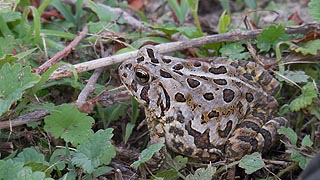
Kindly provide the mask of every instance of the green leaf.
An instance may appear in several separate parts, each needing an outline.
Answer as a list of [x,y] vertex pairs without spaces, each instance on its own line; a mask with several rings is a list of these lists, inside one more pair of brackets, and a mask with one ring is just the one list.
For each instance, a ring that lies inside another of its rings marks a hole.
[[216,171],[216,167],[211,166],[211,164],[209,164],[207,168],[198,168],[195,172],[194,174],[189,174],[186,178],[186,180],[203,180],[212,179],[212,177],[215,173]]
[[87,7],[90,9],[99,17],[100,23],[102,22],[103,23],[110,23],[111,21],[116,19],[118,17],[113,13],[109,11],[109,10],[105,8],[103,4],[97,3],[90,1],[87,2]]
[[137,49],[130,47],[125,47],[127,48],[123,48],[117,51],[116,54],[120,54],[133,51],[136,50],[137,50]]
[[16,162],[21,162],[25,163],[34,162],[44,163],[48,164],[45,160],[44,155],[35,150],[34,146],[29,148],[24,148],[23,151],[18,154],[16,158],[12,159]]
[[133,97],[131,98],[132,112],[131,123],[135,124],[137,119],[139,115],[139,106],[138,108],[139,104],[138,101]]
[[17,179],[17,173],[23,169],[24,163],[20,162],[15,162],[10,159],[5,161],[4,160],[0,160],[0,174],[2,175],[1,179],[5,180],[6,179]]
[[33,172],[31,168],[27,166],[25,167],[18,172],[15,173],[17,173],[17,177],[16,180],[28,180],[26,179],[35,180],[48,180],[53,178],[45,178],[45,173],[43,172],[38,172],[40,171]]
[[308,162],[307,158],[299,153],[295,151],[291,152],[291,158],[294,162],[298,162],[299,163],[299,167],[302,169],[306,169],[305,168]]
[[14,57],[18,58],[18,60],[20,60],[27,57],[27,56],[31,55],[34,51],[38,49],[39,48],[34,48],[32,49],[31,49],[21,52],[20,53],[15,55]]
[[42,1],[42,2],[38,9],[38,12],[41,16],[46,7],[50,4],[52,0],[46,0]]
[[176,29],[182,34],[188,37],[189,38],[195,38],[200,37],[204,34],[195,27],[193,26],[181,26]]
[[75,146],[82,142],[86,141],[93,133],[91,127],[94,122],[93,118],[83,113],[79,112],[75,105],[63,104],[65,105],[58,106],[52,111],[50,115],[46,116],[44,120],[45,122],[44,128],[46,132],[51,132],[55,138],[59,138],[59,137],[63,138],[67,142],[71,142]]
[[302,94],[291,102],[289,105],[290,112],[291,111],[298,111],[302,109],[307,107],[312,104],[314,98],[318,97],[317,96],[318,91],[316,87],[315,87],[313,82],[307,82],[302,88]]
[[[309,76],[303,71],[288,71],[290,70],[283,72],[283,76],[284,76],[290,80],[296,83],[298,83],[307,82],[309,78]],[[282,79],[283,78],[279,77],[279,80],[282,81]]]
[[124,104],[114,104],[110,106],[109,106],[105,109],[106,117],[107,121],[110,122],[118,120],[118,119],[126,114],[127,110],[127,108],[128,106]]
[[38,172],[40,171],[33,172],[31,168],[32,167],[26,166],[25,167],[23,162],[16,162],[10,159],[5,161],[4,160],[0,160],[0,178],[1,180],[4,179],[22,180],[31,179],[43,179],[48,180],[52,178],[45,178],[45,176],[46,176],[44,172]]
[[[51,175],[49,174],[53,171],[50,169],[49,170],[49,165],[46,165],[42,163],[35,162],[31,162],[29,163],[25,163],[25,166],[27,166],[31,168],[33,170],[31,171],[37,172],[35,171],[46,172],[48,176],[49,175]],[[46,164],[48,164],[47,162]]]
[[54,41],[48,38],[46,38],[45,41],[46,45],[54,50],[59,51],[63,50],[65,47],[64,45],[57,41]]
[[257,7],[257,2],[254,0],[245,0],[246,5],[251,9],[256,9]]
[[67,163],[68,163],[67,158],[68,160],[68,154],[73,155],[73,151],[69,151],[68,148],[64,148],[66,149],[56,149],[51,155],[49,163],[50,165],[54,165],[55,169],[62,170],[65,168]]
[[17,61],[18,59],[18,58],[10,54],[5,54],[4,56],[0,58],[0,68],[6,63],[10,63],[11,64]]
[[[3,15],[3,18],[6,23],[7,22],[13,22],[17,20],[20,20],[21,18],[21,13],[19,12],[9,12],[1,15]],[[0,7],[2,5],[1,3]]]
[[76,171],[69,171],[69,172],[63,175],[59,180],[73,180],[77,179],[78,175]]
[[292,50],[298,53],[301,53],[303,55],[316,55],[318,51],[320,48],[320,40],[319,39],[315,40],[309,41],[303,44],[304,45],[300,47],[292,43],[290,46],[290,50]]
[[23,43],[21,39],[15,39],[13,36],[9,35],[8,36],[2,37],[0,37],[0,56],[2,57],[6,55],[7,54],[12,54],[12,50],[15,49],[18,51],[22,51],[21,48],[21,47]]
[[289,109],[289,105],[288,104],[284,104],[284,105],[280,107],[279,111],[279,115],[282,116],[284,116],[287,112],[291,111]]
[[53,36],[57,37],[64,38],[71,40],[75,38],[76,36],[75,34],[64,32],[58,30],[46,29],[41,29],[41,33],[45,34],[48,38],[48,36]]
[[306,137],[305,135],[301,142],[302,147],[311,147],[313,145],[313,141],[310,139],[310,135],[306,135]]
[[[168,170],[162,171],[160,172],[155,175],[157,178],[161,178],[167,180],[177,180],[179,177],[179,175],[177,171],[170,169],[172,170]],[[154,179],[156,178],[151,178]]]
[[201,0],[188,0],[188,4],[191,10],[193,17],[194,20],[197,28],[197,30],[200,35],[199,37],[204,35],[202,30],[198,14],[199,5],[199,1]]
[[320,1],[318,0],[311,0],[308,5],[309,7],[309,13],[313,19],[319,22],[320,22]]
[[135,125],[136,124],[128,123],[127,122],[125,133],[125,142],[126,144],[129,138],[132,133],[133,129]]
[[0,14],[0,32],[5,36],[13,36],[13,34],[8,26],[8,25],[7,23],[3,17],[4,16]]
[[142,151],[140,155],[139,160],[135,161],[131,166],[136,169],[142,164],[146,162],[151,159],[154,154],[160,151],[160,149],[165,145],[161,142],[159,142],[155,144],[152,144]]
[[94,177],[97,177],[107,173],[113,170],[114,169],[108,166],[103,166],[101,167],[100,167],[96,169],[95,169],[93,173]]
[[221,15],[219,19],[218,30],[218,32],[221,33],[219,34],[224,33],[228,31],[228,27],[231,21],[231,18],[230,17],[226,12],[225,10]]
[[246,174],[251,174],[256,171],[264,167],[265,165],[264,161],[263,161],[260,153],[256,152],[250,155],[245,155],[241,160],[239,164],[239,168],[240,167],[244,169]]
[[41,39],[40,34],[41,24],[40,20],[40,16],[37,9],[35,7],[31,6],[28,7],[31,9],[31,10],[33,18],[33,31],[34,43],[40,43]]
[[271,48],[276,49],[275,46],[276,48],[277,43],[281,41],[285,41],[289,39],[289,36],[285,33],[285,29],[281,25],[277,26],[275,25],[271,25],[269,28],[265,29],[263,29],[261,34],[257,36],[257,41],[258,39],[257,46],[258,48],[263,51],[269,51]]
[[[190,38],[193,38],[202,36],[202,33],[198,31],[198,30],[196,27],[192,26],[180,26],[178,27],[174,24],[168,23],[164,23],[166,24],[161,24],[157,26],[154,26],[150,24],[145,24],[149,27],[154,30],[158,30],[163,32],[171,36],[172,35],[178,32],[179,32],[184,35]],[[167,38],[166,41],[162,40],[164,42],[170,41]],[[151,37],[147,37],[145,38],[149,38]],[[162,39],[164,39],[163,37]],[[135,45],[134,47],[136,47]]]
[[184,22],[188,12],[189,8],[188,2],[184,0],[185,1],[178,1],[180,2],[180,6],[177,0],[168,0],[168,2],[170,6],[171,7],[178,18],[179,22],[182,24]]
[[55,7],[62,15],[68,22],[75,23],[75,19],[73,14],[72,13],[72,9],[71,11],[70,6],[67,5],[58,0],[53,0],[51,3],[51,5]]
[[137,119],[139,115],[138,101],[133,97],[131,98],[132,110],[131,122],[126,125],[125,138],[125,142],[126,144],[128,140],[131,135]]
[[180,32],[176,29],[179,28],[174,24],[169,23],[161,24],[157,26],[152,26],[154,25],[148,24],[146,23],[147,26],[154,30],[158,30],[163,32],[169,35],[173,35],[175,33]]
[[73,158],[71,160],[72,164],[73,164],[84,169],[85,172],[91,174],[97,168],[102,165],[108,165],[111,161],[111,159],[115,157],[116,153],[115,148],[110,141],[113,135],[112,133],[113,129],[109,128],[110,129],[103,130],[99,130],[86,141],[85,141],[78,146],[78,150],[75,154]]
[[188,159],[189,158],[185,157],[179,155],[177,156],[173,159],[173,162],[172,167],[177,171],[178,171],[186,167],[188,160]]
[[282,134],[286,136],[288,138],[292,145],[296,146],[296,145],[298,138],[296,132],[294,132],[294,130],[288,127],[285,127],[281,126],[278,130],[277,132],[280,134]]
[[11,66],[8,62],[1,67],[0,72],[0,105],[1,103],[0,110],[0,116],[5,112],[9,110],[11,104],[20,99],[25,90],[31,87],[35,84],[40,80],[40,77],[36,74],[31,73],[31,68],[28,66],[23,68],[21,64],[15,64]]
[[[21,162],[25,164],[24,166],[28,166],[33,169],[31,170],[34,171],[44,171],[48,169],[49,168],[49,164],[45,159],[44,155],[38,152],[34,147],[29,147],[31,148],[24,148],[23,151],[18,154],[17,157],[13,159],[16,162]],[[47,171],[48,175],[51,171]]]
[[136,48],[140,48],[140,47],[149,42],[158,43],[162,43],[171,42],[167,39],[162,37],[157,37],[149,36],[147,37],[143,37],[138,39],[131,44],[132,46]]
[[224,56],[228,57],[232,59],[248,59],[250,56],[251,55],[247,52],[242,52],[246,49],[241,45],[244,43],[240,42],[236,42],[234,43],[228,43],[222,46],[219,50],[219,51],[223,57]]

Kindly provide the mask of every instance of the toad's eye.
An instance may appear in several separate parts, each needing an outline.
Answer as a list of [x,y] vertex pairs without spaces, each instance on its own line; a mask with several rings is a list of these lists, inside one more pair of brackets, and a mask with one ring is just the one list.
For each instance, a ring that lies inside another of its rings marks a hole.
[[146,70],[139,68],[138,67],[135,71],[135,75],[136,79],[139,83],[143,84],[148,82],[150,78],[149,74]]

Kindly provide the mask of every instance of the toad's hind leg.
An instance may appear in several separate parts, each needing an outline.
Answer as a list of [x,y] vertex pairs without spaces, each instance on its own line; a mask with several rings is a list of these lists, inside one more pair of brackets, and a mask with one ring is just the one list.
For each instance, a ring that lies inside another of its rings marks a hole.
[[287,120],[281,117],[277,117],[267,122],[262,126],[256,123],[261,121],[260,120],[254,119],[245,119],[244,121],[237,125],[235,131],[233,132],[226,145],[226,149],[225,149],[227,157],[228,158],[237,160],[242,158],[244,155],[249,154],[256,151],[261,152],[266,152],[279,140],[277,130],[281,126],[286,126]]

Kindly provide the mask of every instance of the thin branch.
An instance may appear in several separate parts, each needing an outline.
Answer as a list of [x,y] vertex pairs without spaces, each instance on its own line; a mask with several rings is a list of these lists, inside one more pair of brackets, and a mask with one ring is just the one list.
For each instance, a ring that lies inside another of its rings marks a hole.
[[[159,53],[166,53],[193,47],[198,47],[203,45],[224,42],[234,42],[243,40],[256,38],[260,33],[261,35],[262,30],[256,30],[244,31],[237,30],[227,33],[214,35],[206,36],[185,41],[181,41],[175,42],[165,43],[155,46]],[[119,63],[128,59],[134,58],[137,56],[138,50],[126,53],[112,56],[93,60],[91,61],[81,63],[74,65],[75,68],[79,73],[107,66],[114,64]],[[320,24],[312,23],[301,26],[287,27],[286,29],[286,33],[291,34],[303,34],[308,32],[312,30],[320,31]],[[68,67],[62,66],[55,71],[51,76],[50,79],[58,79],[72,76],[72,72]]]
[[87,102],[87,98],[91,92],[92,93],[95,89],[95,86],[96,82],[103,71],[103,68],[97,68],[89,79],[88,82],[85,87],[84,87],[80,93],[76,102],[78,109],[82,112],[87,112],[87,113],[92,111],[93,107],[93,105],[92,104]]
[[[129,101],[131,98],[132,97],[129,90],[122,90],[123,89],[125,89],[124,86],[120,86],[120,87],[109,91],[107,90],[104,91],[100,93],[100,94],[93,98],[89,100],[88,99],[88,103],[95,104],[93,103],[99,102],[102,106],[106,107],[113,104],[121,102]],[[116,90],[121,90],[123,91],[121,91],[114,93],[110,93],[110,91],[114,91]]]
[[64,57],[66,57],[70,52],[76,48],[76,47],[87,34],[88,32],[88,26],[84,26],[83,30],[81,31],[71,43],[62,50],[55,54],[52,58],[41,65],[36,71],[38,74],[42,74],[43,73],[53,65],[55,64]]
[[49,111],[45,110],[39,110],[37,111],[31,112],[20,116],[17,118],[13,120],[3,121],[0,122],[0,129],[4,129],[5,128],[17,126],[33,122],[43,119],[45,116],[49,114]]
[[291,162],[284,161],[274,160],[270,160],[264,159],[263,161],[268,164],[273,164],[285,166],[289,166],[287,165],[291,163]]

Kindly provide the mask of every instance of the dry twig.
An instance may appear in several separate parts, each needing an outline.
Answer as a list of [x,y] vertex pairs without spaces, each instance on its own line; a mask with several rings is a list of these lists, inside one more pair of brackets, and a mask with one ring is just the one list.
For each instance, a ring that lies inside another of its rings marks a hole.
[[83,29],[76,37],[72,42],[61,51],[55,54],[51,59],[47,61],[39,67],[36,71],[38,74],[42,74],[43,73],[53,65],[55,64],[64,57],[66,57],[70,52],[76,48],[76,47],[85,36],[87,35],[88,31],[88,26],[85,26]]
[[3,121],[0,122],[0,129],[9,128],[7,127],[12,127],[16,126],[33,122],[43,119],[45,116],[49,114],[49,111],[45,110],[39,110],[37,111],[31,112],[27,114],[22,115],[17,118],[13,120]]
[[86,101],[89,94],[93,92],[95,88],[96,81],[97,81],[100,75],[103,71],[103,68],[97,68],[89,79],[87,84],[86,85],[82,90],[80,93],[76,102],[78,108],[81,112],[85,112],[87,113],[91,112],[93,108],[93,104]]
[[[234,42],[243,40],[256,38],[260,33],[261,35],[262,30],[256,30],[244,31],[237,30],[227,33],[214,35],[206,36],[185,41],[172,42],[168,43],[164,43],[156,46],[159,53],[166,53],[184,49],[193,47],[197,47],[208,44],[224,42]],[[98,59],[74,65],[75,68],[79,73],[107,66],[114,64],[119,63],[125,60],[136,57],[138,51],[134,51],[126,53],[112,56]],[[314,30],[320,31],[320,24],[312,23],[301,26],[289,27],[286,28],[286,33],[291,34],[302,34]],[[50,79],[58,79],[73,76],[71,71],[67,66],[62,66],[55,71],[51,76]]]

